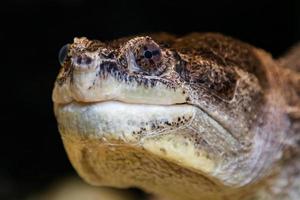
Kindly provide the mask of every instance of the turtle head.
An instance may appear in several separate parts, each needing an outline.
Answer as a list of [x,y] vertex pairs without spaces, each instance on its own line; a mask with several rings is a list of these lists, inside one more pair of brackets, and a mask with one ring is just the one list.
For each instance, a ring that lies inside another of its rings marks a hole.
[[[150,37],[137,37],[105,43],[84,38],[75,38],[73,43],[63,47],[59,56],[62,66],[54,87],[53,94],[55,112],[64,143],[72,163],[81,176],[92,184],[120,187],[138,186],[152,192],[185,196],[184,200],[192,197],[196,193],[208,198],[217,191],[222,191],[228,188],[240,188],[259,180],[265,175],[266,170],[280,157],[281,147],[280,142],[285,130],[286,124],[272,125],[272,119],[282,122],[281,110],[271,104],[272,90],[268,84],[268,77],[264,67],[270,64],[272,59],[265,53],[239,41],[216,34],[193,34],[182,38],[169,40],[169,46],[160,40],[154,40]],[[276,143],[269,135],[275,129]],[[262,60],[270,60],[267,65]]]

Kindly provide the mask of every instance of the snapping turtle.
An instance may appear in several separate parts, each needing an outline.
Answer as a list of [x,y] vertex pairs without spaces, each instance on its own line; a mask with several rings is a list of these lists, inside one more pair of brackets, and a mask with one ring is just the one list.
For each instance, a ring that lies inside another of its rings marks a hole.
[[73,166],[84,180],[93,185],[108,186],[119,188],[138,187],[163,199],[182,200],[257,199],[300,199],[300,73],[300,47],[296,48],[288,55],[276,61],[265,51],[229,37],[214,33],[194,33],[178,38],[165,34],[160,34],[119,39],[111,42],[102,42],[85,38],[75,38],[73,43],[63,47],[60,53],[61,69],[57,78],[53,92],[54,110],[65,148]]

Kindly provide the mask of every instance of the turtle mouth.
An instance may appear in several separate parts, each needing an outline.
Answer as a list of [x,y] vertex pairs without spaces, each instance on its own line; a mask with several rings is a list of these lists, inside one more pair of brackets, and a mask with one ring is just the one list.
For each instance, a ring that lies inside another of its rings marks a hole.
[[[63,137],[79,137],[94,139],[99,141],[99,145],[122,145],[134,147],[138,149],[144,149],[157,156],[164,159],[178,164],[186,168],[194,170],[199,173],[213,174],[217,168],[221,159],[217,158],[219,152],[226,151],[227,146],[234,146],[234,141],[227,137],[229,133],[206,113],[195,106],[186,104],[167,105],[134,104],[115,101],[84,103],[74,102],[67,104],[55,104],[54,108],[60,131]],[[222,145],[212,143],[216,140],[210,135],[214,135],[222,140]]]
[[67,104],[55,104],[54,108],[56,116],[61,127],[64,131],[86,135],[92,137],[105,138],[112,141],[120,140],[124,141],[128,144],[141,143],[141,140],[146,137],[152,137],[170,132],[174,132],[187,126],[193,119],[197,108],[187,104],[162,105],[152,104],[130,103],[126,102],[105,100],[107,101],[91,102],[80,102],[74,101]]
[[194,141],[195,139],[189,126],[191,125],[199,111],[197,107],[188,104],[170,105],[160,105],[138,104],[127,103],[116,101],[99,102],[85,103],[74,102],[67,104],[55,104],[55,112],[59,126],[59,130],[63,135],[74,136],[81,136],[98,140],[100,144],[109,146],[114,145],[130,146],[139,149],[144,149],[157,156],[179,164],[185,167],[193,169],[197,171],[208,172],[212,171],[215,165],[213,161],[207,158],[206,152],[195,146]]
[[229,148],[236,146],[235,141],[227,131],[222,126],[199,107],[187,103],[190,96],[189,89],[177,80],[176,76],[172,78],[172,74],[168,74],[169,78],[165,78],[154,76],[145,76],[133,75],[117,70],[107,70],[114,69],[115,65],[106,65],[98,65],[90,71],[73,71],[62,83],[56,82],[53,92],[54,109],[60,132],[63,137],[73,138],[80,137],[92,139],[101,145],[109,146],[114,145],[120,145],[133,147],[138,151],[142,149],[158,157],[178,164],[184,168],[192,169],[198,173],[203,173],[214,176],[218,167],[222,161],[220,157],[222,152],[227,152]]
[[130,73],[122,68],[116,63],[111,61],[109,62],[100,60],[98,64],[96,63],[92,66],[90,70],[76,70],[73,65],[69,66],[69,72],[61,73],[56,81],[52,96],[53,102],[60,104],[66,104],[73,101],[91,103],[89,102],[119,101],[129,103],[144,104],[169,105],[181,103],[185,103],[188,96],[186,89],[183,84],[178,82],[175,74],[168,74],[169,78],[165,77],[152,76]]

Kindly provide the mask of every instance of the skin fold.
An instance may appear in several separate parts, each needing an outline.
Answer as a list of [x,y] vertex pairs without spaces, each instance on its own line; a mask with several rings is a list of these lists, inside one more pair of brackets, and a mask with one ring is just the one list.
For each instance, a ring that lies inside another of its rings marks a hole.
[[164,33],[154,35],[123,38],[109,42],[102,42],[85,38],[75,38],[73,43],[62,48],[59,58],[62,66],[55,83],[52,96],[55,114],[66,151],[73,166],[84,180],[93,185],[120,188],[137,187],[162,199],[189,200],[209,199],[213,200],[230,199],[280,199],[295,200],[300,198],[300,159],[299,155],[300,105],[299,96],[300,92],[299,57],[299,46],[277,61],[265,51],[229,37],[214,33],[193,33],[179,38]]

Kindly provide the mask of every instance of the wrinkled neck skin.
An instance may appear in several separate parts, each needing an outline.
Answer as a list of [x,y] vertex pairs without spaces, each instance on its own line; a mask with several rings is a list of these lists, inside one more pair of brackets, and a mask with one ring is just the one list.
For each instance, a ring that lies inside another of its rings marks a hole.
[[[252,132],[254,136],[253,149],[248,155],[247,159],[243,160],[236,160],[240,163],[239,167],[233,168],[226,166],[222,169],[233,177],[236,173],[243,174],[244,182],[239,182],[240,186],[233,186],[231,189],[227,188],[225,193],[221,195],[220,199],[226,198],[235,199],[276,200],[295,200],[300,198],[300,148],[299,144],[300,138],[300,98],[299,93],[300,73],[286,66],[278,65],[278,62],[274,61],[271,56],[262,51],[258,50],[257,55],[265,67],[266,77],[266,83],[270,86],[265,92],[265,100],[256,122],[253,126]],[[172,196],[165,199],[189,199],[186,197]],[[191,199],[197,199],[194,195]],[[252,177],[247,180],[247,176]],[[255,173],[256,177],[252,178]],[[247,169],[250,169],[247,173]]]
[[299,114],[300,108],[299,99],[299,86],[300,74],[286,66],[279,65],[273,60],[264,56],[261,52],[257,54],[264,57],[262,60],[268,68],[266,70],[268,83],[272,86],[266,96],[267,101],[265,111],[261,119],[266,122],[265,126],[262,126],[265,132],[270,134],[260,135],[259,133],[257,139],[259,140],[263,138],[267,141],[264,145],[266,150],[273,145],[278,146],[278,155],[274,154],[271,152],[267,152],[263,155],[272,158],[279,156],[276,164],[280,163],[276,167],[269,165],[269,171],[273,170],[273,174],[266,180],[266,184],[259,189],[257,193],[257,199],[285,199],[290,200],[298,199],[300,196],[299,187],[300,189],[300,153],[299,149],[300,125]]

